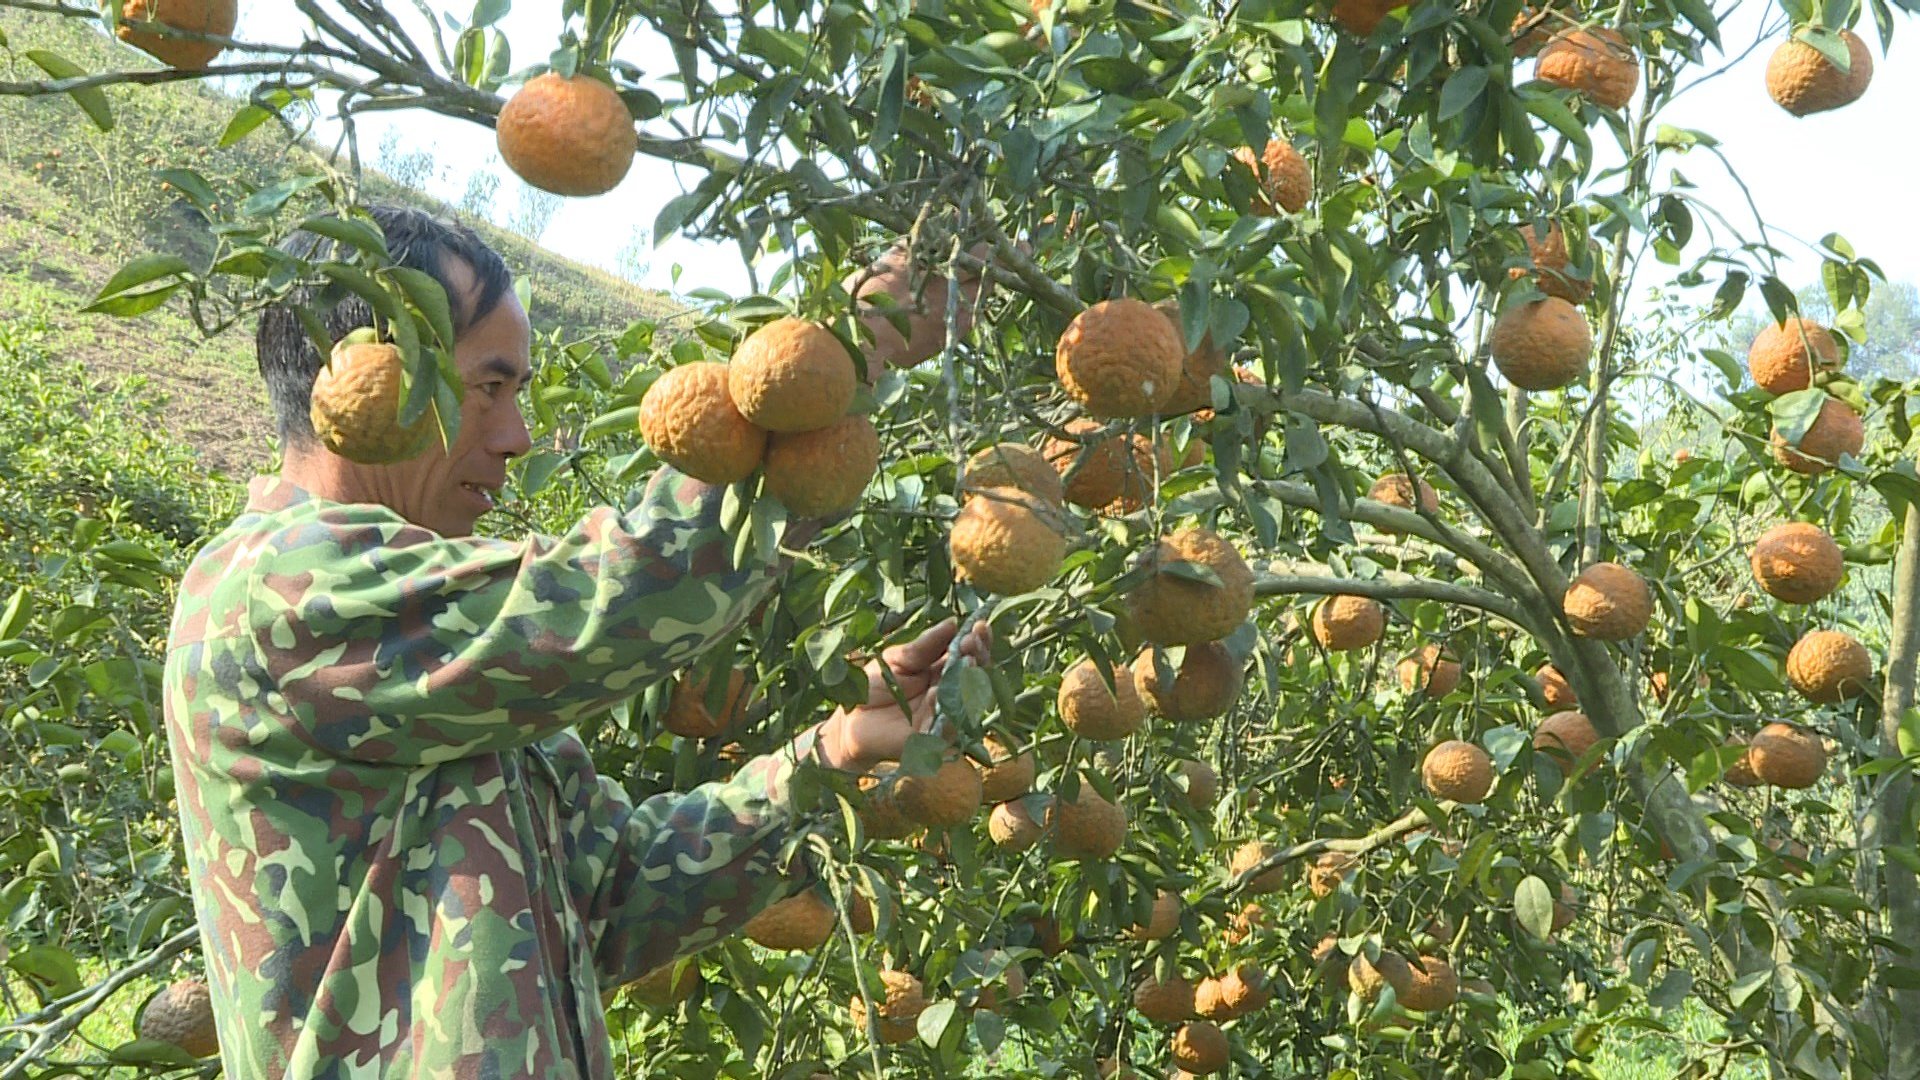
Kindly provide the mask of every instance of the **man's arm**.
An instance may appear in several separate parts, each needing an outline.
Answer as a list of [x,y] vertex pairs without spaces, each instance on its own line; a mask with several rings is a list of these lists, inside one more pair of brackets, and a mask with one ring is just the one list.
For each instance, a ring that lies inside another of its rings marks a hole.
[[776,563],[733,564],[734,539],[719,523],[722,490],[663,469],[633,512],[597,507],[561,537],[534,536],[516,543],[475,538],[449,539],[400,521],[371,519],[366,508],[338,508],[267,538],[252,581],[249,626],[272,685],[301,722],[295,734],[323,754],[410,766],[530,745],[647,686],[732,633],[772,584]]

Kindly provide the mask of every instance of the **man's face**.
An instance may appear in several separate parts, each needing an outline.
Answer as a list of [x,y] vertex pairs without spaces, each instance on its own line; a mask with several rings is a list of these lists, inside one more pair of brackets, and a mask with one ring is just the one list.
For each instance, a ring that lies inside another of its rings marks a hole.
[[[465,387],[458,436],[451,448],[444,450],[436,437],[426,454],[394,465],[375,467],[380,475],[374,480],[381,501],[412,522],[448,537],[471,536],[476,520],[491,508],[505,482],[508,461],[529,452],[531,444],[518,396],[531,377],[531,328],[518,298],[508,290],[493,309],[467,329],[455,342],[454,364]],[[457,259],[448,265],[450,302],[472,306],[474,278],[471,268]]]

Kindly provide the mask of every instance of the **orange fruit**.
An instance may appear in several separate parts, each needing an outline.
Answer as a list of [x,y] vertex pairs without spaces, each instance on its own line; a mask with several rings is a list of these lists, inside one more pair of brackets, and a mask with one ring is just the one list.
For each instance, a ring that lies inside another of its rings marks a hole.
[[1207,1075],[1226,1068],[1230,1060],[1230,1045],[1224,1032],[1216,1025],[1207,1021],[1194,1021],[1184,1025],[1174,1035],[1171,1042],[1170,1055],[1174,1063],[1186,1072],[1196,1075]]
[[1615,30],[1604,28],[1568,30],[1555,35],[1541,51],[1537,60],[1536,77],[1545,82],[1571,90],[1605,108],[1620,109],[1630,102],[1639,84],[1639,59],[1631,45]]
[[[1142,560],[1152,571],[1131,590],[1126,600],[1133,625],[1144,641],[1163,646],[1199,644],[1227,637],[1245,621],[1253,603],[1253,573],[1232,544],[1208,528],[1187,526],[1164,537]],[[1206,568],[1218,582],[1194,579],[1180,562]]]
[[1829,331],[1812,320],[1790,316],[1783,324],[1768,323],[1756,336],[1749,348],[1748,366],[1756,385],[1768,393],[1778,395],[1806,389],[1812,385],[1812,376],[1817,372],[1836,370],[1841,364],[1837,344]]
[[746,702],[746,677],[743,671],[735,669],[729,673],[727,690],[718,715],[714,715],[706,706],[707,685],[704,679],[690,673],[683,673],[675,679],[662,720],[662,728],[675,735],[688,738],[712,738],[722,734],[741,721],[744,715]]
[[1332,9],[1332,20],[1349,33],[1360,38],[1369,38],[1392,9],[1408,6],[1408,0],[1335,0]]
[[[1759,776],[1753,770],[1750,752],[1743,752],[1741,757],[1726,767],[1722,778],[1728,783],[1737,787],[1748,788],[1757,786],[1762,782]],[[1750,747],[1750,740],[1746,736],[1736,733],[1728,736],[1725,742],[1726,746]]]
[[1536,55],[1551,39],[1554,32],[1553,28],[1561,21],[1555,16],[1531,4],[1522,7],[1507,31],[1511,37],[1510,48],[1516,58],[1527,58]]
[[[917,1017],[927,1006],[922,985],[918,978],[909,973],[885,968],[879,973],[880,985],[876,988],[880,993],[873,1004],[876,1033],[881,1042],[894,1044],[910,1042],[917,1038]],[[867,1025],[868,1005],[857,993],[850,1001],[850,1014],[855,1026],[864,1031]]]
[[1849,60],[1848,70],[1844,72],[1812,45],[1792,39],[1782,43],[1770,57],[1765,78],[1769,94],[1776,103],[1796,117],[1843,107],[1860,98],[1866,91],[1873,75],[1873,59],[1865,42],[1850,30],[1842,29],[1836,33],[1845,45]]
[[1251,200],[1249,212],[1255,216],[1266,217],[1275,216],[1275,207],[1290,213],[1297,213],[1305,207],[1311,195],[1313,184],[1312,172],[1307,162],[1289,140],[1277,137],[1270,139],[1257,159],[1251,147],[1241,146],[1233,152],[1234,158],[1253,172],[1260,185],[1260,193]]
[[1554,713],[1543,720],[1536,728],[1531,740],[1534,751],[1550,755],[1565,772],[1599,741],[1600,736],[1585,713],[1570,709]]
[[1164,441],[1136,433],[1097,437],[1104,428],[1099,422],[1083,417],[1067,422],[1064,431],[1075,438],[1049,438],[1042,453],[1062,477],[1066,502],[1115,517],[1142,509],[1153,498],[1159,479],[1173,472],[1173,462]]
[[1410,477],[1404,473],[1391,473],[1380,476],[1370,487],[1365,497],[1378,502],[1403,509],[1414,510],[1427,514],[1437,513],[1439,506],[1437,491],[1421,477]]
[[953,562],[959,574],[985,592],[1007,595],[1022,594],[1044,586],[1056,576],[1068,550],[1063,523],[1052,506],[1023,491],[1008,486],[982,491],[967,500],[948,535]]
[[1323,898],[1335,892],[1344,881],[1351,877],[1358,864],[1357,858],[1349,853],[1329,851],[1322,854],[1308,869],[1307,876],[1309,892],[1317,898]]
[[1036,762],[1032,751],[1015,752],[1008,745],[988,735],[983,741],[991,761],[990,765],[974,765],[981,775],[983,802],[999,804],[1018,798],[1031,791],[1036,775]]
[[1421,771],[1424,785],[1435,798],[1469,804],[1482,803],[1491,790],[1494,780],[1492,761],[1486,751],[1473,743],[1460,740],[1449,740],[1432,747],[1423,761]]
[[1756,542],[1750,555],[1750,564],[1755,577],[1764,590],[1777,599],[1796,604],[1812,603],[1831,593],[1839,584],[1844,571],[1843,553],[1831,536],[1817,525],[1803,522],[1785,522],[1768,529]]
[[1175,723],[1197,722],[1226,714],[1239,696],[1243,679],[1242,669],[1225,646],[1216,641],[1186,647],[1185,655],[1175,669],[1171,679],[1162,681],[1153,649],[1144,650],[1136,659],[1130,672],[1140,696],[1151,712]]
[[1577,307],[1560,297],[1548,298],[1510,306],[1496,318],[1489,340],[1490,353],[1497,369],[1512,384],[1528,391],[1546,391],[1561,388],[1577,380],[1586,370],[1593,346],[1589,325]]
[[1575,634],[1607,641],[1625,640],[1643,632],[1650,621],[1653,604],[1652,594],[1641,577],[1623,565],[1603,561],[1588,567],[1571,582],[1563,598],[1563,610]]
[[121,40],[147,53],[172,68],[183,70],[202,70],[222,51],[223,46],[210,42],[167,36],[157,32],[133,29],[127,21],[155,22],[176,30],[231,38],[237,24],[238,0],[123,0],[120,7],[121,24],[115,32]]
[[[1192,351],[1186,353],[1178,382],[1169,398],[1161,404],[1160,413],[1170,416],[1190,413],[1210,407],[1212,401],[1211,380],[1214,375],[1226,376],[1228,367],[1226,354],[1215,346],[1210,330]],[[1183,345],[1185,339],[1178,300],[1169,299],[1156,304],[1155,308],[1167,318]]]
[[971,495],[991,488],[1010,487],[1019,489],[1054,504],[1064,502],[1065,494],[1060,475],[1043,454],[1023,444],[1011,442],[1002,442],[983,448],[969,458],[962,472],[961,485],[963,493]]
[[568,78],[549,71],[525,83],[500,110],[496,124],[497,148],[515,175],[536,188],[564,196],[594,196],[613,190],[627,174],[637,148],[634,117],[610,84],[583,73]]
[[209,986],[205,982],[195,979],[184,979],[172,983],[149,1001],[138,1016],[136,1026],[139,1037],[170,1044],[197,1058],[208,1057],[220,1051]]
[[1033,846],[1040,838],[1044,830],[1042,823],[1033,819],[1023,799],[1015,799],[997,804],[989,815],[988,825],[989,835],[995,844],[1014,852],[1022,852]]
[[1157,892],[1148,921],[1144,924],[1135,923],[1132,928],[1132,936],[1141,940],[1163,940],[1178,932],[1183,908],[1181,896],[1172,890],[1162,889]]
[[728,393],[728,366],[712,362],[695,362],[668,369],[650,386],[640,404],[639,425],[643,440],[663,461],[696,479],[715,484],[729,484],[744,479],[758,467],[765,451],[766,433],[743,418]]
[[896,777],[893,798],[900,811],[908,820],[924,826],[940,828],[958,825],[969,820],[982,804],[983,785],[979,774],[968,759],[956,751],[949,751],[938,768],[932,774],[918,775],[901,772]]
[[327,364],[318,373],[311,389],[309,418],[316,436],[329,451],[361,464],[392,464],[413,458],[426,450],[438,429],[432,405],[410,426],[399,424],[405,362],[396,345],[348,338],[334,344]]
[[[1268,841],[1247,841],[1236,849],[1229,863],[1229,877],[1236,880],[1278,853],[1278,846]],[[1285,875],[1282,866],[1275,866],[1257,874],[1244,883],[1243,890],[1248,895],[1259,895],[1278,892],[1285,888]]]
[[838,338],[824,326],[793,317],[783,317],[758,328],[737,347],[727,368],[729,393],[739,412],[755,425],[774,433],[806,432],[828,427],[843,416],[853,401],[859,378],[852,358]]
[[1548,663],[1543,665],[1535,672],[1535,679],[1539,683],[1543,699],[1549,709],[1561,710],[1575,708],[1578,704],[1578,698],[1569,681],[1554,665]]
[[1127,819],[1124,808],[1103,798],[1090,784],[1083,781],[1075,799],[1054,798],[1048,808],[1046,825],[1053,830],[1053,850],[1057,857],[1074,860],[1102,860],[1113,856],[1125,841]]
[[1838,631],[1816,630],[1804,634],[1790,650],[1786,658],[1785,669],[1788,683],[1810,701],[1823,704],[1834,703],[1865,693],[1872,674],[1872,658],[1863,645],[1850,635]]
[[1133,996],[1134,1006],[1149,1022],[1166,1025],[1183,1023],[1196,1017],[1196,986],[1189,980],[1176,974],[1163,980],[1148,978],[1138,983]]
[[1385,626],[1385,610],[1379,603],[1369,598],[1346,595],[1335,595],[1322,600],[1315,608],[1311,621],[1312,634],[1322,648],[1332,651],[1350,651],[1369,647],[1383,637]]
[[1846,456],[1857,456],[1864,445],[1864,427],[1860,416],[1849,406],[1836,398],[1826,397],[1815,420],[1803,434],[1797,445],[1790,446],[1777,429],[1772,434],[1774,458],[1791,470],[1806,475],[1819,475]]
[[1396,987],[1396,997],[1403,1007],[1420,1012],[1433,1012],[1451,1005],[1458,999],[1459,981],[1456,973],[1447,961],[1437,956],[1419,955],[1407,965],[1408,981],[1404,989]]
[[[1571,276],[1572,262],[1563,228],[1558,222],[1551,222],[1544,240],[1537,240],[1533,223],[1520,224],[1519,230],[1533,264],[1535,284],[1544,294],[1576,304],[1584,303],[1592,295],[1592,282],[1588,279]],[[1514,270],[1514,277],[1525,276],[1526,271]]]
[[1206,977],[1197,985],[1195,995],[1195,1008],[1200,1017],[1208,1020],[1221,1021],[1237,1019],[1262,1007],[1272,999],[1265,975],[1251,965],[1242,964],[1222,975]]
[[630,996],[644,1005],[654,1009],[664,1009],[691,998],[699,989],[703,979],[697,962],[678,961],[665,964],[641,976],[628,985],[627,989]]
[[1146,707],[1138,692],[1131,671],[1117,664],[1113,669],[1113,685],[1109,687],[1098,664],[1088,657],[1071,666],[1063,675],[1057,696],[1057,705],[1063,722],[1067,728],[1082,738],[1099,741],[1122,739],[1138,731],[1145,723]]
[[1462,665],[1438,645],[1427,644],[1400,660],[1396,670],[1401,685],[1407,692],[1419,692],[1429,697],[1444,697],[1458,687],[1462,674]]
[[1183,759],[1176,764],[1175,769],[1186,781],[1184,794],[1188,805],[1196,811],[1203,813],[1210,812],[1218,797],[1219,779],[1217,771],[1207,762],[1191,759]]
[[1138,299],[1123,298],[1098,302],[1076,315],[1060,338],[1056,350],[1056,374],[1069,397],[1093,415],[1107,418],[1142,416],[1158,412],[1178,387],[1187,350],[1171,323],[1151,305]]
[[749,919],[741,931],[744,936],[767,949],[787,951],[813,951],[830,939],[837,922],[837,912],[816,890],[809,888],[778,901]]
[[832,516],[853,509],[877,472],[880,454],[879,437],[867,415],[850,413],[818,430],[771,434],[768,438],[763,468],[766,493],[780,501],[793,515],[804,518]]
[[1778,722],[1769,724],[1751,739],[1746,759],[1754,776],[1764,783],[1781,788],[1802,789],[1814,786],[1825,772],[1828,755],[1818,734],[1797,726]]

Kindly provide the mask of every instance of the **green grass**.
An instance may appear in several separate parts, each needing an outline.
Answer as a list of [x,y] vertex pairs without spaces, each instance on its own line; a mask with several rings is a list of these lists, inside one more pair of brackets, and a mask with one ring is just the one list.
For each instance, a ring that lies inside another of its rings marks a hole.
[[[31,318],[47,323],[51,356],[80,360],[95,379],[116,380],[135,373],[148,375],[169,429],[180,431],[212,470],[241,477],[270,464],[271,418],[254,364],[250,325],[209,337],[193,324],[178,301],[138,319],[118,320],[79,313],[119,265],[153,250],[180,253],[201,265],[211,250],[208,231],[154,176],[165,167],[191,167],[214,179],[257,187],[319,162],[315,154],[268,123],[230,148],[216,144],[239,103],[188,83],[108,89],[117,124],[102,133],[67,99],[0,97],[0,320]],[[538,331],[558,329],[571,338],[675,310],[666,297],[544,251],[523,237],[466,217],[533,287],[530,315]],[[90,70],[145,66],[145,57],[72,20],[7,9],[0,16],[15,61],[6,78],[38,78],[39,70],[20,57],[26,49],[49,49]],[[371,173],[362,178],[367,199],[417,206],[459,218],[440,201]]]

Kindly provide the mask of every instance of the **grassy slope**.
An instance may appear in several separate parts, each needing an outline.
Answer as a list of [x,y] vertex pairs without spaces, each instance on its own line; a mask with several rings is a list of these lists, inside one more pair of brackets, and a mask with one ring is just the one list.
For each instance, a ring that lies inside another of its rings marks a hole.
[[[214,469],[239,478],[270,463],[271,416],[254,366],[249,328],[241,326],[210,337],[200,332],[177,302],[134,321],[79,313],[121,263],[145,251],[203,253],[209,245],[204,229],[178,209],[152,176],[156,169],[188,165],[211,177],[261,184],[295,170],[307,153],[287,151],[286,137],[269,124],[227,150],[215,145],[238,103],[190,84],[113,90],[116,128],[102,134],[66,98],[0,98],[0,320],[43,317],[53,329],[53,353],[80,360],[94,380],[116,380],[139,371],[164,398],[164,421]],[[534,282],[533,319],[538,330],[565,327],[570,333],[623,326],[632,319],[669,309],[666,299],[593,268],[563,260],[518,236],[473,220],[518,274]],[[36,78],[39,70],[19,55],[27,48],[49,48],[92,70],[143,66],[144,57],[89,28],[46,17],[8,10],[0,23],[13,48],[13,70],[0,78]],[[371,175],[365,179],[370,197],[452,213],[439,201]]]

